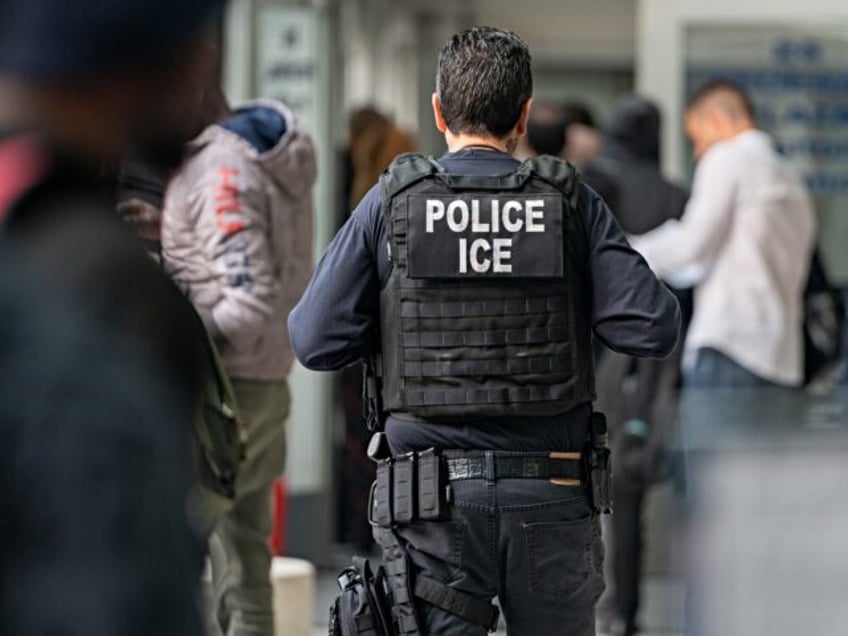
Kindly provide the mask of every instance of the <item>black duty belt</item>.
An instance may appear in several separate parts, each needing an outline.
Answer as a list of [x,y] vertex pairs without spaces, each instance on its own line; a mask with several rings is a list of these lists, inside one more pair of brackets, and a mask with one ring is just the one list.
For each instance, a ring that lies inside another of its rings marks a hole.
[[503,479],[546,479],[572,481],[577,485],[585,480],[585,469],[582,459],[582,454],[578,452],[565,453],[488,451],[444,451],[448,480],[485,479],[491,481]]
[[491,451],[442,451],[432,448],[424,451],[395,456],[387,456],[377,461],[376,479],[371,489],[369,505],[369,521],[376,527],[391,528],[393,524],[417,521],[442,521],[448,519],[451,500],[450,481],[474,479],[482,479],[491,482],[501,479],[534,479],[549,480],[561,486],[579,487],[587,484],[587,468],[580,452],[558,453]]

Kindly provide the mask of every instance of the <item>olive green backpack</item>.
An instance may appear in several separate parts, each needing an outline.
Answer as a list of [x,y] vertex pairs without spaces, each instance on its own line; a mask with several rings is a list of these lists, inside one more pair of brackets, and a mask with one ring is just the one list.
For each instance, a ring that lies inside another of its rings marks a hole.
[[[202,393],[198,402],[193,424],[195,457],[195,474],[197,494],[194,513],[195,520],[203,531],[210,532],[219,516],[231,508],[236,496],[236,481],[240,465],[245,455],[246,438],[243,425],[239,417],[238,406],[231,383],[222,363],[216,345],[203,329],[206,355]],[[198,323],[202,324],[198,315]]]

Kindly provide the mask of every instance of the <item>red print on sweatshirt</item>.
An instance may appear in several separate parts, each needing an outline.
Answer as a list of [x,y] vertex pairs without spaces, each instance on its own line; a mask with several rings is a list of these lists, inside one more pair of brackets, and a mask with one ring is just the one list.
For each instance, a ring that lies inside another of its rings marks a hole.
[[221,168],[219,172],[219,178],[215,190],[215,208],[217,223],[221,232],[226,235],[235,233],[244,229],[244,223],[239,217],[240,208],[239,199],[239,191],[235,181],[239,173],[237,169]]

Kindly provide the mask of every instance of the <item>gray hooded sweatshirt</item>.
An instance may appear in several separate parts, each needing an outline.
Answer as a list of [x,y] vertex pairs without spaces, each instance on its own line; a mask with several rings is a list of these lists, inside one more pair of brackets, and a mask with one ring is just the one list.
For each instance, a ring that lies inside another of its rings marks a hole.
[[211,126],[190,144],[187,161],[168,187],[162,219],[162,251],[166,270],[190,298],[220,346],[224,365],[233,378],[253,380],[281,380],[287,376],[293,359],[286,329],[286,316],[298,300],[312,273],[312,189],[317,174],[313,141],[299,127],[291,111],[277,102],[265,100],[246,105],[220,124]]

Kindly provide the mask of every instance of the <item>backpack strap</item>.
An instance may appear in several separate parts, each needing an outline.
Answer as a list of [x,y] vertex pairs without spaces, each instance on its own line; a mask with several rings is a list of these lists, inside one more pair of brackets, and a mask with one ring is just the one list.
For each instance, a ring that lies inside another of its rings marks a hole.
[[48,168],[48,160],[41,146],[33,137],[26,135],[20,135],[0,142],[0,225],[7,219],[15,203],[44,177]]

